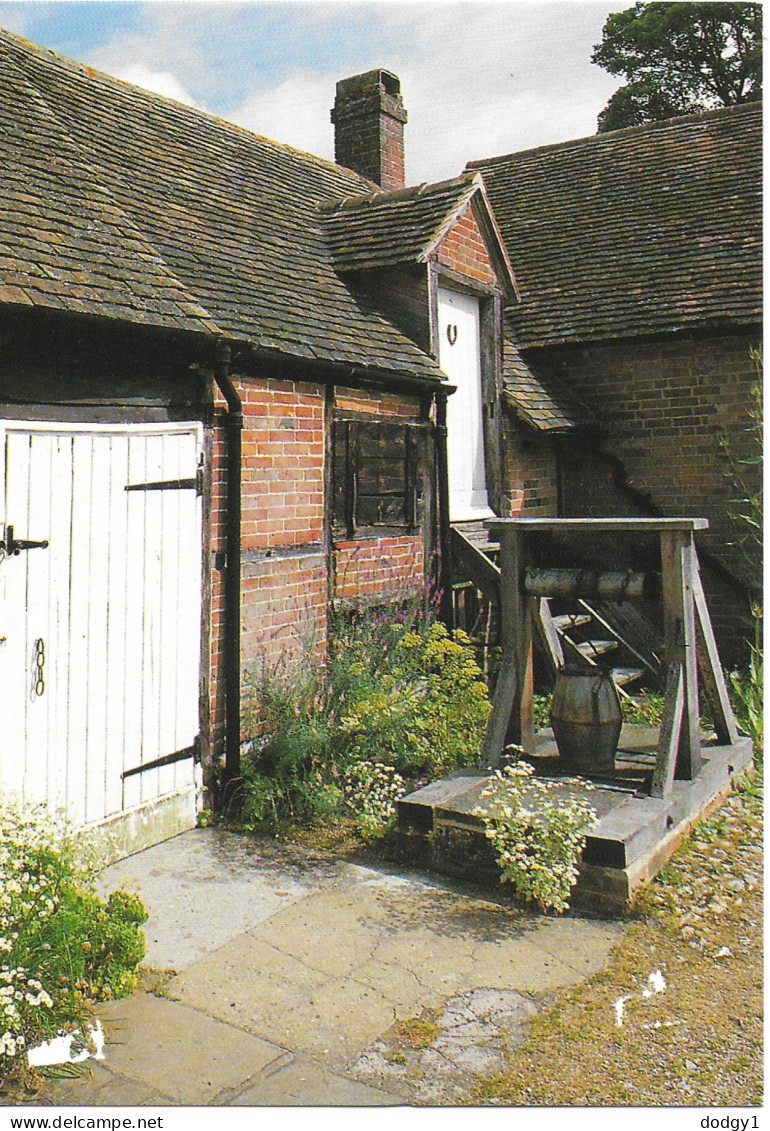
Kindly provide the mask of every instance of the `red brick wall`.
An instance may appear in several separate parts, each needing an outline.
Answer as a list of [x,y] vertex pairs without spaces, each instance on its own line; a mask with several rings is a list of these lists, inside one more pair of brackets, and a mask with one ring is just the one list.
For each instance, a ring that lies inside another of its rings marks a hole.
[[736,457],[750,455],[749,424],[750,390],[757,378],[749,350],[758,341],[746,333],[720,337],[690,339],[683,336],[660,342],[641,342],[532,353],[528,356],[540,375],[557,374],[596,415],[602,434],[602,448],[622,461],[628,485],[648,498],[665,516],[707,516],[711,526],[701,541],[732,570],[740,574],[743,566],[733,545],[737,531],[728,514],[735,491],[726,474],[728,462],[719,437],[725,434]]
[[486,244],[482,236],[470,205],[443,240],[438,250],[438,260],[439,264],[483,284],[495,286],[498,280],[490,259]]
[[335,549],[335,597],[351,601],[360,600],[365,602],[407,597],[421,592],[424,584],[424,554],[422,537],[418,535],[406,535],[398,537],[387,537],[371,540],[337,543]]
[[242,573],[242,652],[244,670],[248,679],[257,664],[273,666],[284,657],[323,657],[326,640],[327,583],[325,557],[317,552],[303,556],[298,554],[244,562]]
[[244,550],[266,547],[274,548],[318,541],[323,537],[324,504],[324,398],[322,389],[312,385],[270,381],[243,383],[240,389],[244,411],[242,493],[242,537]]
[[556,454],[552,443],[547,436],[528,435],[508,417],[505,421],[504,442],[504,474],[503,493],[504,515],[508,517],[548,517],[558,515],[558,486]]
[[[325,654],[329,584],[324,544],[325,486],[324,390],[320,386],[289,381],[234,379],[243,404],[242,465],[242,662],[245,684],[244,703],[249,704],[248,682],[257,663],[273,664],[308,653]],[[333,557],[339,597],[367,600],[401,596],[422,588],[424,580],[423,535],[419,533],[402,537],[373,538],[337,546]],[[226,455],[224,429],[225,407],[220,397],[216,402],[213,440],[211,546],[215,564],[211,571],[210,710],[214,750],[220,749],[224,722],[223,684],[220,675],[223,646],[223,571],[215,565],[223,558],[226,542]],[[387,393],[338,389],[335,398],[337,410],[364,413],[390,420],[420,418],[420,398]]]
[[[711,528],[698,535],[698,544],[736,577],[745,579],[749,574],[735,542],[742,532],[729,516],[736,490],[728,477],[728,460],[719,438],[725,435],[736,459],[753,455],[750,436],[750,390],[758,378],[749,350],[759,339],[749,331],[721,336],[672,336],[666,340],[530,351],[527,359],[541,377],[553,375],[568,384],[598,419],[602,438],[595,454],[600,464],[580,475],[579,482],[565,473],[567,514],[630,513],[621,500],[635,497],[608,477],[606,463],[602,476],[601,450],[615,457],[622,466],[626,485],[638,494],[636,514],[655,512],[644,508],[644,499],[665,516],[707,517]],[[723,661],[729,664],[746,657],[744,643],[749,631],[746,599],[703,561],[704,583]],[[761,469],[754,468],[757,484]]]
[[419,419],[421,412],[421,408],[419,398],[385,392],[342,389],[338,388],[335,392],[335,407],[338,412],[360,412],[404,419]]
[[[320,652],[325,648],[327,590],[326,563],[323,549],[324,503],[324,392],[319,386],[288,381],[236,379],[235,383],[243,404],[242,465],[242,666],[246,676],[258,661],[274,664],[282,653],[297,654],[309,643]],[[219,676],[222,655],[223,571],[212,569],[210,708],[214,735],[221,739],[223,720],[223,690]],[[216,409],[212,501],[212,552],[223,554],[226,541],[226,477],[223,421],[226,414],[219,401]]]

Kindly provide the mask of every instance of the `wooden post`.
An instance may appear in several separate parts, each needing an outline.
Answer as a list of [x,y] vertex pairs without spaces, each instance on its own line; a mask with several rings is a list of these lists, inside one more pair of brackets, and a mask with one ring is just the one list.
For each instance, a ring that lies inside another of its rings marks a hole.
[[698,622],[697,647],[698,663],[705,691],[711,710],[717,736],[720,742],[734,745],[739,736],[723,673],[707,606],[698,564],[696,557],[694,565],[693,591]]
[[548,598],[540,597],[534,603],[533,616],[535,628],[542,643],[551,672],[555,676],[559,669],[564,666],[565,658],[560,638],[553,621]]
[[[661,533],[661,549],[665,644],[668,676],[664,722],[671,724],[662,726],[658,747],[658,758],[654,778],[657,788],[669,788],[674,776],[691,779],[700,772],[701,762],[693,581],[695,573],[695,552],[692,532],[664,529]],[[678,700],[680,681],[683,695],[682,708],[674,710],[671,700],[675,694]]]
[[[514,743],[523,745],[533,737],[531,684],[532,650],[531,618],[521,587],[523,565],[524,535],[518,527],[505,525],[500,528],[500,599],[502,663],[482,751],[485,765],[499,766],[504,745]],[[526,702],[528,687],[529,709]]]
[[667,796],[672,789],[684,712],[684,669],[681,661],[673,660],[668,667],[664,706],[659,735],[658,753],[651,786],[651,796],[661,798]]

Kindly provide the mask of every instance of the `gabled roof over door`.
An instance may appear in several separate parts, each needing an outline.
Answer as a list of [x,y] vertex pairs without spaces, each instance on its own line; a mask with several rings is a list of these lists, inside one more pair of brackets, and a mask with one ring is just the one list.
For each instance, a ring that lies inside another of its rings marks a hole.
[[361,194],[330,203],[323,207],[324,225],[335,266],[340,273],[369,271],[412,264],[425,264],[436,255],[442,242],[463,214],[471,207],[483,237],[502,289],[512,301],[517,294],[513,268],[479,174],[466,173],[457,178],[433,184],[424,184],[396,191]]

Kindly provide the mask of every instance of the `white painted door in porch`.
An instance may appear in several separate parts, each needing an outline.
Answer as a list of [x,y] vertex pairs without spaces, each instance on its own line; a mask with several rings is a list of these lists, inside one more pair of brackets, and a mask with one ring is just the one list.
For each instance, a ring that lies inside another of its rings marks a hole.
[[91,825],[193,784],[192,756],[132,774],[126,772],[192,747],[198,733],[201,581],[201,505],[196,478],[201,442],[200,425],[83,427],[25,424],[0,421],[0,532],[3,537],[48,542],[47,547],[25,549],[0,559],[0,680],[3,725],[0,735],[0,783],[30,798],[63,808],[77,826]]
[[481,341],[479,300],[469,295],[439,287],[438,291],[439,363],[458,390],[448,399],[447,415],[450,515],[452,521],[480,519],[494,515],[488,504],[484,447],[481,378]]

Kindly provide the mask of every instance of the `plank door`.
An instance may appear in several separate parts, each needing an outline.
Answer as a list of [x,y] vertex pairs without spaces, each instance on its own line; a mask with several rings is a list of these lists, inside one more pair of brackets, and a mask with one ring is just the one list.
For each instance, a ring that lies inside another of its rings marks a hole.
[[192,748],[199,731],[200,608],[201,604],[201,503],[196,484],[201,441],[199,425],[86,428],[7,424],[0,427],[3,460],[0,487],[0,530],[6,543],[11,526],[15,537],[49,543],[0,559],[0,676],[4,722],[0,745],[0,782],[29,798],[62,808],[77,826],[97,823],[130,808],[191,786],[193,779]]
[[457,390],[448,400],[447,410],[450,519],[455,522],[493,516],[488,501],[485,464],[481,376],[481,325],[479,299],[443,288],[438,288],[439,363]]

